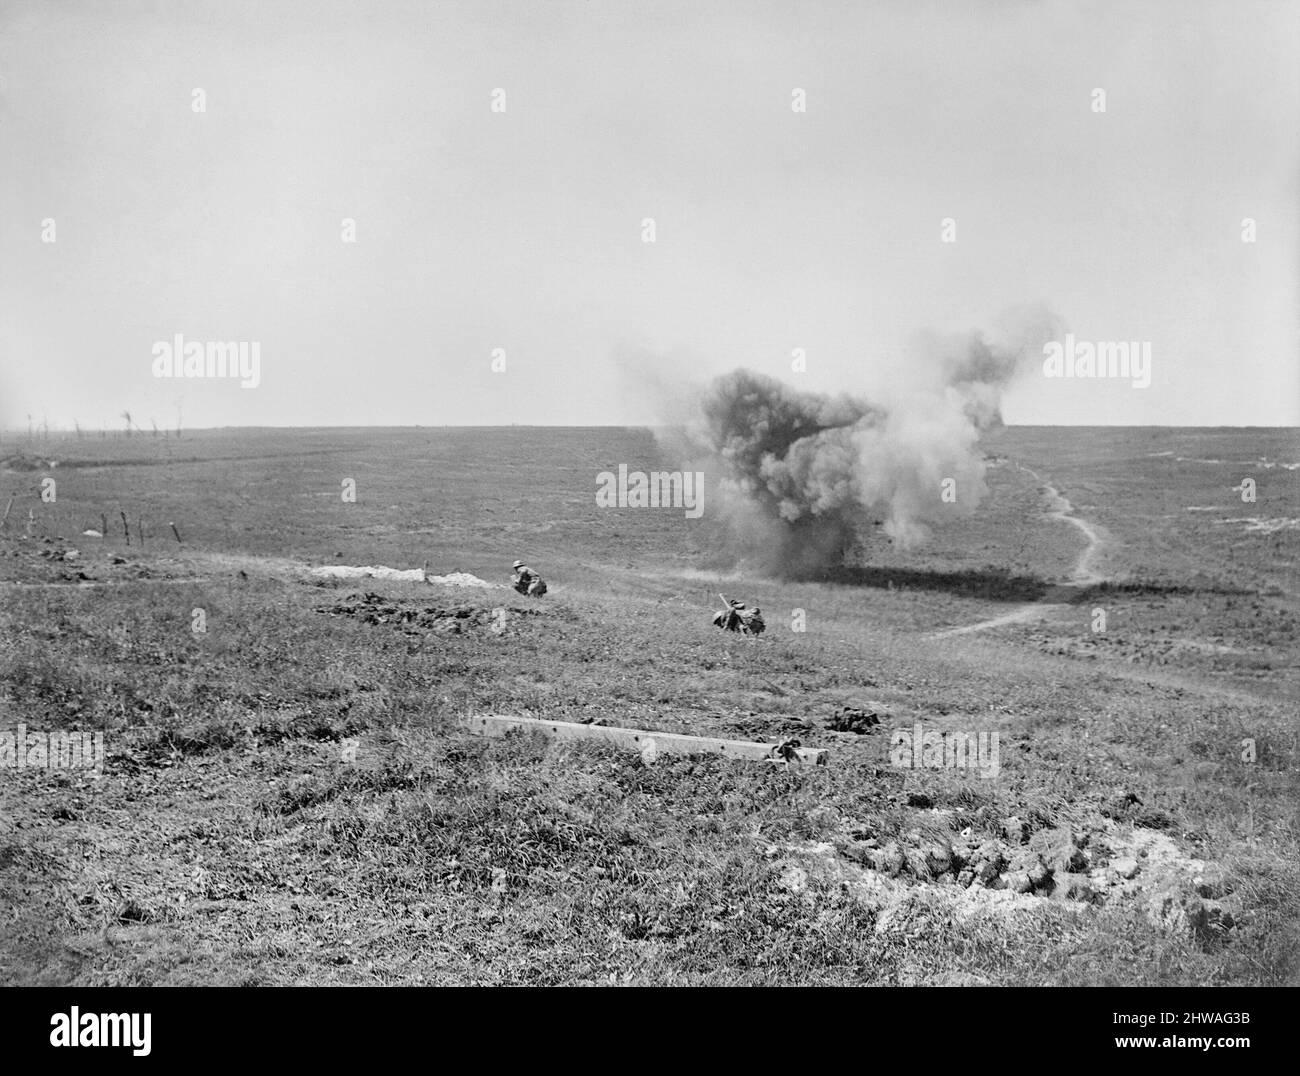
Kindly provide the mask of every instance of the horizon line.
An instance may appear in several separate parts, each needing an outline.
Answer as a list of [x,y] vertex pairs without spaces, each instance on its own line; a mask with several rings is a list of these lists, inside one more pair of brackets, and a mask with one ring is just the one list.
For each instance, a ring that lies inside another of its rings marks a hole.
[[[187,434],[239,431],[343,430],[486,429],[663,429],[684,427],[689,423],[595,423],[591,424],[481,423],[422,423],[418,424],[349,424],[231,425],[182,427],[179,438],[175,427],[151,429],[134,428],[130,433],[120,428],[83,428],[78,435],[76,428],[56,427],[43,429],[0,427],[0,444],[9,439],[37,441],[47,438],[51,433],[76,439],[139,438],[144,439],[182,439]],[[1127,423],[1004,423],[980,432],[982,436],[1000,429],[1096,429],[1243,430],[1256,429],[1300,431],[1300,424],[1265,423],[1261,424]]]

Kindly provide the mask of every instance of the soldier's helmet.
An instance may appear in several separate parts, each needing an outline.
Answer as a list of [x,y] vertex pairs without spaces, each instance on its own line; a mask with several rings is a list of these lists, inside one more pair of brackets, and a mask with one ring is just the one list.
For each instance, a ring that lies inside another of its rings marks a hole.
[[513,563],[512,568],[517,569],[526,566],[522,560],[517,560]]

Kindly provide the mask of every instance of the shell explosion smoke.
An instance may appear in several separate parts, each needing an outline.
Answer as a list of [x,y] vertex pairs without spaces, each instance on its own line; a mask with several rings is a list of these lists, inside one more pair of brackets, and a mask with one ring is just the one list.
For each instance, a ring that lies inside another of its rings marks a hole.
[[[701,436],[723,476],[723,510],[739,554],[767,570],[787,574],[801,574],[841,563],[870,525],[881,522],[893,543],[907,549],[929,537],[929,525],[972,512],[986,492],[983,458],[976,445],[980,431],[1001,423],[1000,395],[1027,359],[1032,360],[1056,331],[1056,319],[1046,310],[1035,308],[1008,316],[1018,327],[993,341],[976,332],[965,336],[919,335],[912,350],[910,371],[921,383],[887,408],[847,394],[833,397],[797,390],[767,376],[740,368],[715,380],[703,401]],[[946,479],[953,480],[954,501],[941,497]]]

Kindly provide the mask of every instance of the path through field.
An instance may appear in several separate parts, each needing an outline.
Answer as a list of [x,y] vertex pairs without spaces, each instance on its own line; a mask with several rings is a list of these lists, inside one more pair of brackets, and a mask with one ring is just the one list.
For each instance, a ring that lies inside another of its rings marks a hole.
[[1093,564],[1105,540],[1099,528],[1075,515],[1073,504],[1052,485],[1046,482],[1032,469],[1016,464],[1041,483],[1049,499],[1049,517],[1069,524],[1079,529],[1089,541],[1075,562],[1068,581],[1049,590],[1046,599],[1024,604],[1007,613],[972,624],[935,633],[932,638],[941,638],[987,630],[1007,624],[1037,619],[1064,607],[1066,603],[1052,600],[1066,595],[1078,588],[1103,582],[1104,578],[1094,569]]
[[1046,490],[1053,503],[1053,509],[1048,513],[1050,517],[1070,524],[1080,529],[1088,540],[1088,544],[1077,559],[1070,578],[1072,584],[1081,586],[1097,584],[1104,581],[1102,576],[1092,569],[1092,564],[1104,541],[1098,528],[1075,515],[1073,505],[1052,485],[1046,484]]

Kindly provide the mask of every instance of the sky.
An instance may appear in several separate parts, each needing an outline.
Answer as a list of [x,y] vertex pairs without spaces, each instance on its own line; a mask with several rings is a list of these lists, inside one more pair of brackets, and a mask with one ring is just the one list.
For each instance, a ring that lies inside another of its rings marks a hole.
[[[1009,307],[1044,303],[1077,341],[1149,343],[1150,386],[1116,378],[1047,378],[1036,355],[1006,392],[1002,413],[1011,424],[1300,425],[1300,3],[1243,1],[1118,3],[732,2],[325,3],[299,0],[57,4],[0,0],[0,425],[121,429],[124,410],[141,426],[643,424],[665,418],[664,398],[690,401],[709,377],[743,365],[811,390],[887,398],[909,379],[916,333],[992,330]],[[257,343],[260,380],[155,377],[155,344],[183,340]]]

